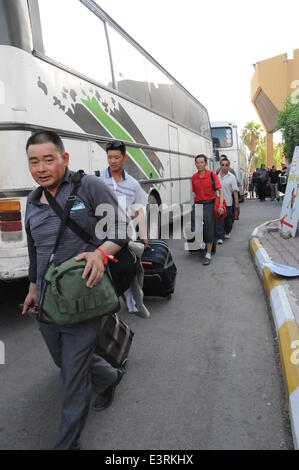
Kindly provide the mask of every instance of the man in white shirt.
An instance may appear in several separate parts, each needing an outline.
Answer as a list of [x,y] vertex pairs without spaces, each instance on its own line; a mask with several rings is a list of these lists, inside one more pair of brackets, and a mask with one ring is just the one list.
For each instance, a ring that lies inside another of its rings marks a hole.
[[[144,244],[148,248],[148,242],[146,226],[145,211],[148,200],[148,196],[141,187],[138,181],[127,173],[124,169],[125,163],[127,159],[125,143],[119,141],[108,142],[106,147],[108,166],[106,169],[96,173],[115,193],[120,205],[125,209],[128,215],[137,220],[139,228],[140,239]],[[138,310],[134,296],[131,287],[124,293],[129,313],[136,314],[147,319],[150,315],[147,309],[143,305],[143,308]],[[134,228],[133,220],[131,220],[130,227],[131,230],[130,237],[135,240],[136,238],[136,232]]]
[[238,186],[236,178],[233,174],[229,172],[230,162],[227,157],[226,157],[221,160],[220,167],[220,171],[218,175],[223,191],[227,206],[227,215],[225,219],[217,222],[216,227],[216,236],[218,244],[223,244],[223,240],[230,238],[230,234],[232,229],[233,216],[233,212],[232,208],[234,199],[235,208],[239,208],[238,191]]

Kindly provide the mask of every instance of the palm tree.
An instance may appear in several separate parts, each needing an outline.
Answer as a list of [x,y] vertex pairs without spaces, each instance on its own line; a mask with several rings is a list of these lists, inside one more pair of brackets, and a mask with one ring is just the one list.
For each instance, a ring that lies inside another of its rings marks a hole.
[[251,121],[246,123],[241,133],[241,137],[244,143],[248,148],[250,152],[250,162],[249,167],[254,166],[255,158],[254,158],[258,147],[262,140],[264,132],[261,125],[253,122],[255,121]]

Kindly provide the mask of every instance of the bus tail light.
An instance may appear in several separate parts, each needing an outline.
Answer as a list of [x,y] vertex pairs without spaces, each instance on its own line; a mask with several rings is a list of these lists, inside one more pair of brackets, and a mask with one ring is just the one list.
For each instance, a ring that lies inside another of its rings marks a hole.
[[21,208],[20,201],[14,200],[2,200],[0,203],[0,232],[18,232],[22,231]]

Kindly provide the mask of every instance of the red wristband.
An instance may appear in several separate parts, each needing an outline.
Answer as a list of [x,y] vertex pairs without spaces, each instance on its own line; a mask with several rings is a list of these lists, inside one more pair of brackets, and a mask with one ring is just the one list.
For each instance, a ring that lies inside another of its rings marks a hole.
[[109,260],[113,261],[114,263],[118,263],[118,261],[113,255],[109,255],[105,254],[105,253],[102,249],[98,247],[96,250],[100,252],[103,256],[104,258],[103,263],[104,261],[104,265],[107,265]]

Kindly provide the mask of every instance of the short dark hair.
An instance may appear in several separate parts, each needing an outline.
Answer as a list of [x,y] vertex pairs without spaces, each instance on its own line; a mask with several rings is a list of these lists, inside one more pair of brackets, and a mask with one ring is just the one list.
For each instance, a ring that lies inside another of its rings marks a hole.
[[124,155],[126,154],[126,147],[124,143],[124,142],[116,140],[115,141],[109,142],[106,145],[106,152],[108,153],[109,150],[120,150],[121,154]]
[[196,162],[198,158],[204,158],[204,159],[207,164],[207,159],[206,155],[202,154],[200,154],[195,157],[195,162]]
[[225,156],[223,156],[223,157],[220,164],[224,161],[227,161],[230,165],[230,160]]
[[228,161],[228,157],[224,154],[223,154],[221,155],[220,155],[219,159],[227,159]]
[[58,134],[52,131],[46,130],[41,130],[43,131],[38,131],[33,134],[28,140],[26,146],[26,152],[27,152],[30,145],[34,145],[41,144],[49,142],[52,142],[61,153],[64,154],[65,152],[64,144]]

